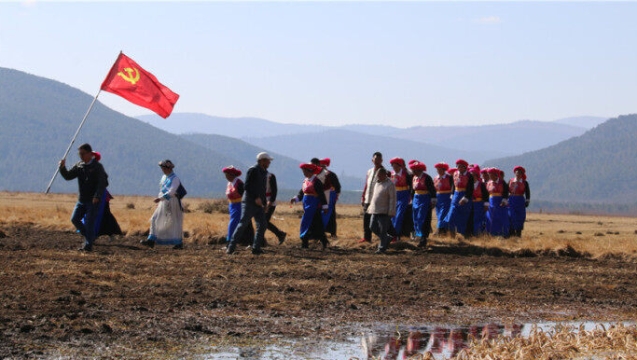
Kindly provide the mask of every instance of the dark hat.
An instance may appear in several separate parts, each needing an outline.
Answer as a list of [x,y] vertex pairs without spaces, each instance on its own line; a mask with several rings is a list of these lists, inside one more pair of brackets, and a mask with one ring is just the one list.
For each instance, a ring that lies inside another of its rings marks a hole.
[[166,159],[166,160],[161,161],[157,164],[161,167],[169,168],[171,169],[175,167],[175,166],[170,160]]

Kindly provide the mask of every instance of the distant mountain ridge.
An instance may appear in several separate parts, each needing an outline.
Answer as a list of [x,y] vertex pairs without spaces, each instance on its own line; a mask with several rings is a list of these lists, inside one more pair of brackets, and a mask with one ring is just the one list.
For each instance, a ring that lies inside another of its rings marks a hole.
[[[257,118],[228,118],[190,113],[174,113],[169,122],[152,115],[137,117],[143,121],[174,134],[193,134],[197,133],[222,135],[245,140],[263,145],[268,140],[256,141],[254,139],[277,138],[284,143],[302,135],[323,133],[327,131],[336,135],[339,131],[364,138],[368,135],[386,137],[385,143],[394,142],[398,139],[438,146],[447,149],[460,150],[465,153],[476,152],[475,163],[490,157],[499,157],[518,154],[543,148],[582,134],[591,127],[607,120],[599,117],[577,117],[548,122],[525,120],[507,124],[472,126],[421,126],[402,128],[386,125],[366,125],[356,124],[336,126],[285,124]],[[337,141],[323,138],[325,147],[341,146]],[[408,154],[411,144],[406,144],[404,151],[394,147],[397,154]],[[445,158],[441,153],[428,158]],[[289,157],[297,151],[283,154]]]

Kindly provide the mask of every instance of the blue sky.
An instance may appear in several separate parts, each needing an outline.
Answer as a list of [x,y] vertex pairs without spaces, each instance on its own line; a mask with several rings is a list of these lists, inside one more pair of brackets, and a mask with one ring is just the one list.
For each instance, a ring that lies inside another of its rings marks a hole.
[[[94,96],[120,50],[158,77],[160,81],[182,96],[173,111],[233,117],[252,116],[284,123],[333,125],[350,124],[386,124],[402,127],[422,125],[474,125],[504,123],[525,119],[549,121],[572,116],[613,116],[637,112],[637,2],[150,2],[24,2],[0,2],[0,65],[64,82]],[[100,93],[99,101],[129,116],[152,113],[109,93]]]

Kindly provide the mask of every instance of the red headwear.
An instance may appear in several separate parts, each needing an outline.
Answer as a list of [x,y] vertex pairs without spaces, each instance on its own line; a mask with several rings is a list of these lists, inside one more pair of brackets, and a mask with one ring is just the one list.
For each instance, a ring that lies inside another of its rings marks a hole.
[[457,161],[456,159],[456,164],[457,166],[460,165],[468,166],[468,162],[462,159],[458,159]]
[[500,176],[500,170],[494,167],[492,167],[487,169],[488,174],[494,174],[498,176]]
[[231,165],[223,168],[222,171],[230,175],[239,176],[242,174],[241,170],[238,169]]
[[480,171],[481,174],[486,174],[484,173],[488,174],[488,168],[485,168]]
[[514,172],[521,171],[523,180],[526,180],[525,168],[521,166],[515,166],[513,170]]
[[323,166],[329,167],[331,162],[331,159],[329,158],[323,158],[325,159],[320,159],[320,165]]
[[453,175],[457,170],[457,168],[449,168],[447,171],[447,172],[449,175]]
[[101,154],[99,152],[93,151],[92,153],[96,161],[100,161],[101,159]]
[[403,159],[399,157],[395,157],[390,160],[390,164],[392,165],[396,163],[403,167],[405,167],[405,163],[404,159]]
[[419,161],[415,160],[411,160],[409,163],[409,168],[412,170],[419,170],[426,171],[426,165],[423,163]]
[[449,165],[446,163],[444,162],[440,162],[434,165],[434,167],[438,169],[444,169],[445,171],[449,170]]
[[[300,168],[304,170],[308,170],[315,174],[317,173],[320,172],[320,167],[317,166],[311,163],[303,163],[299,165],[299,169]],[[318,172],[317,171],[318,169]]]
[[475,165],[468,169],[469,172],[475,176],[478,177],[480,176],[480,170],[479,166]]

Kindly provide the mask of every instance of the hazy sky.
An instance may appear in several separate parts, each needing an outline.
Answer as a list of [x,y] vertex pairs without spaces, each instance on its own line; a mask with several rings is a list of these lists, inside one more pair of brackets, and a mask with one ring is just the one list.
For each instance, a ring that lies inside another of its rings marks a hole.
[[[550,120],[579,115],[612,116],[637,112],[637,2],[231,2],[24,2],[0,2],[0,65],[63,82],[94,96],[120,50],[158,77],[160,81],[182,96],[173,111],[233,117],[252,116],[285,123],[334,125],[347,124],[387,124],[403,127],[419,125],[474,125],[511,122],[523,119]],[[108,106],[129,116],[152,113],[104,91],[98,99]]]

